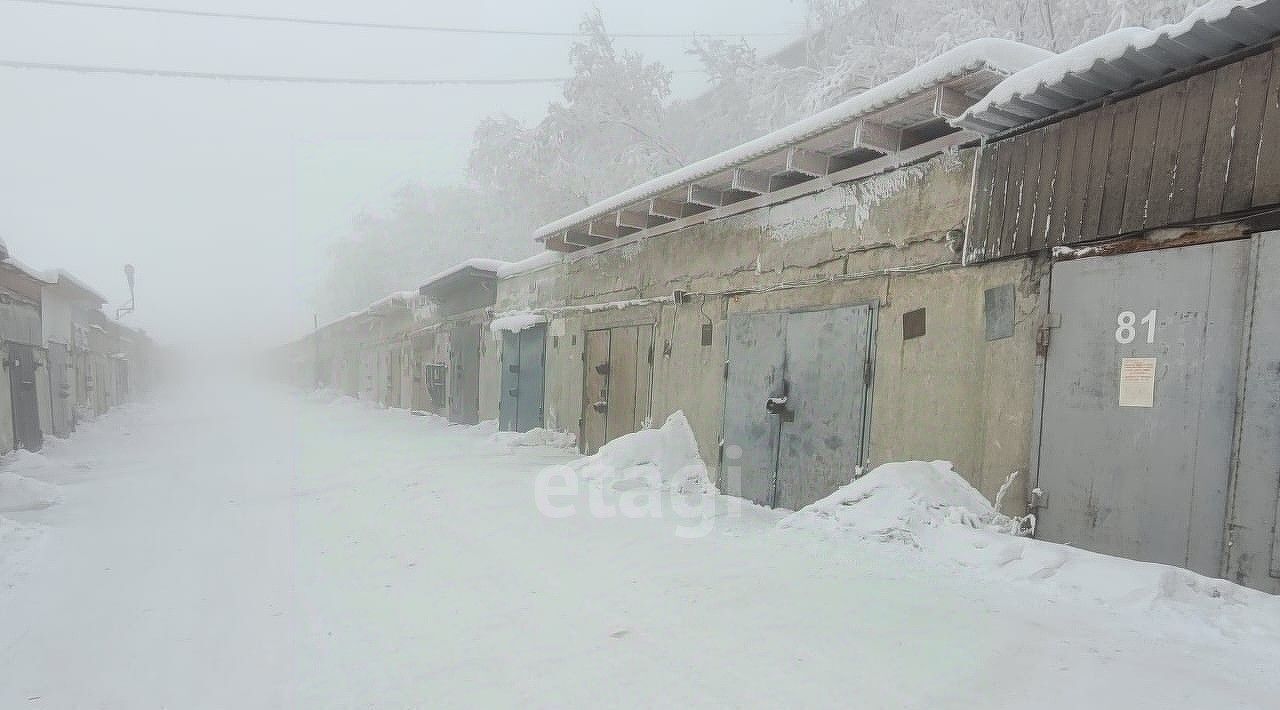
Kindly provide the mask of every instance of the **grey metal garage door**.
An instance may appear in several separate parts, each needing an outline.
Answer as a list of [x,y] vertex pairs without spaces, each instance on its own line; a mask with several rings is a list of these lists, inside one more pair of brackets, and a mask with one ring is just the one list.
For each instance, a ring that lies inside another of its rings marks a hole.
[[863,457],[872,324],[870,305],[788,313],[733,314],[729,320],[727,377],[721,483],[725,490],[764,505],[796,509],[823,497],[851,480]]
[[7,365],[10,382],[13,423],[16,447],[32,451],[39,451],[43,444],[43,434],[41,429],[38,398],[36,382],[37,372],[34,348],[30,346],[11,342],[6,344],[8,361]]
[[1248,242],[1224,243],[1055,263],[1050,288],[1051,339],[1046,356],[1037,486],[1041,490],[1037,536],[1104,553],[1185,567],[1209,575],[1218,575],[1221,560],[1244,306]]
[[545,341],[546,326],[536,325],[518,332],[503,332],[501,359],[501,388],[499,414],[501,430],[522,432],[542,426],[543,422]]

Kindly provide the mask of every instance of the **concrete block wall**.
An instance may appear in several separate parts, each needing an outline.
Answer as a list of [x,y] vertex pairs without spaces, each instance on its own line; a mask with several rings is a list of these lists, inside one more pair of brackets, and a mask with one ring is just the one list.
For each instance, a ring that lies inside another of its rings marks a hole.
[[[723,419],[726,318],[732,312],[776,311],[867,303],[878,304],[870,437],[867,450],[870,465],[894,460],[948,458],[989,498],[1012,471],[1028,472],[1035,375],[1035,338],[1038,274],[1031,258],[973,267],[960,267],[958,232],[966,222],[973,155],[968,149],[854,183],[839,185],[787,202],[590,253],[571,255],[565,262],[500,281],[496,312],[549,309],[545,422],[548,427],[576,432],[582,407],[582,354],[585,330],[620,325],[653,324],[655,328],[652,416],[656,425],[678,409],[686,413],[707,464],[716,466]],[[1005,284],[1015,285],[1017,317],[1013,337],[989,342],[985,337],[984,291]],[[901,314],[925,307],[928,325],[924,338],[902,341]],[[584,312],[584,307],[645,299],[648,303]],[[1022,512],[1021,487],[1008,497],[1010,512]],[[710,346],[702,344],[702,327],[709,322],[714,333]],[[669,298],[676,288],[693,295],[678,305]]]

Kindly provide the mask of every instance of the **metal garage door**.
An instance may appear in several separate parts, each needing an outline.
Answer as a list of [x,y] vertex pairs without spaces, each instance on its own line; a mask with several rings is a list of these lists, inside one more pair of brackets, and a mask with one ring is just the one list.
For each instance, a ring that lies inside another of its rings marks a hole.
[[724,490],[766,505],[796,509],[821,498],[852,479],[863,455],[872,325],[871,306],[861,306],[791,313],[737,314],[730,316],[722,472]]
[[1055,263],[1050,288],[1051,339],[1046,356],[1037,485],[1040,490],[1037,536],[1108,554],[1186,567],[1208,575],[1218,575],[1221,558],[1243,318],[1249,243],[1241,241]]
[[31,346],[14,343],[6,343],[16,448],[39,451],[43,445],[36,381],[37,371],[34,350]]
[[450,328],[449,353],[450,358],[449,369],[448,417],[451,422],[472,425],[477,424],[479,420],[479,374],[481,327],[477,324],[467,323]]
[[584,358],[583,414],[580,424],[580,440],[583,453],[594,453],[604,444],[623,435],[637,431],[644,427],[650,416],[653,357],[653,325],[619,327],[587,331]]
[[53,421],[53,435],[66,438],[71,435],[73,426],[72,405],[71,366],[67,346],[51,341],[48,346],[48,375],[50,383],[52,417]]
[[518,332],[504,331],[502,335],[501,372],[501,391],[499,412],[500,428],[505,431],[523,432],[543,425],[545,338],[545,325],[536,325]]

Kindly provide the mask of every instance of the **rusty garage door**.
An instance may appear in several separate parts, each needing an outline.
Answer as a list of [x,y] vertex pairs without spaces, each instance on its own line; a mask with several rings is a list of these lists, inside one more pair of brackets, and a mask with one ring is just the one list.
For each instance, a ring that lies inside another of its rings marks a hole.
[[583,415],[580,421],[580,447],[584,453],[593,454],[604,444],[623,435],[637,431],[645,426],[650,416],[653,357],[653,325],[639,325],[587,331],[584,355]]
[[868,305],[802,312],[733,314],[729,317],[727,378],[721,476],[722,489],[764,505],[796,509],[823,497],[850,481],[863,457],[870,368],[872,308]]
[[1037,536],[1099,552],[1185,567],[1207,575],[1217,575],[1221,565],[1244,314],[1246,274],[1249,267],[1249,242],[1238,241],[1056,263],[1052,270],[1049,303],[1049,343],[1046,355],[1037,478],[1033,504],[1037,506]]

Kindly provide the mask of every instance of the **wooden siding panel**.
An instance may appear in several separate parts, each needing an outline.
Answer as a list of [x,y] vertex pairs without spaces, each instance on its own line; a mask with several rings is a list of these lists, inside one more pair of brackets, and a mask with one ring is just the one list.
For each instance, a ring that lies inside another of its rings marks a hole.
[[1239,62],[1221,67],[1216,71],[1212,102],[1208,119],[1200,178],[1196,200],[1195,217],[1215,216],[1221,213],[1225,191],[1225,183],[1229,169],[1236,127],[1235,122],[1239,97],[1242,66]]
[[1059,139],[1062,128],[1061,124],[1051,124],[1044,129],[1039,168],[1037,179],[1036,198],[1031,229],[1029,248],[1035,250],[1046,248],[1055,243],[1049,236],[1049,223],[1055,189],[1059,156]]
[[1156,135],[1150,176],[1145,224],[1160,225],[1167,223],[1177,166],[1181,130],[1187,95],[1185,81],[1168,86],[1162,95],[1159,120]]
[[1068,193],[1064,197],[1067,202],[1067,206],[1062,243],[1067,244],[1078,242],[1082,239],[1083,217],[1087,201],[1089,181],[1092,171],[1092,157],[1094,137],[1098,126],[1098,112],[1082,115],[1076,131],[1076,142],[1072,159],[1074,166]]
[[1185,111],[1183,117],[1175,170],[1173,195],[1170,203],[1168,222],[1179,222],[1189,220],[1195,216],[1196,197],[1200,177],[1215,75],[1211,72],[1191,77],[1187,83]]
[[1068,207],[1072,174],[1074,167],[1074,157],[1077,129],[1081,122],[1080,117],[1074,117],[1063,122],[1056,138],[1056,161],[1053,191],[1046,229],[1046,246],[1060,245],[1063,241],[1064,227]]
[[1169,92],[1167,87],[1138,97],[1131,153],[1128,168],[1127,182],[1119,232],[1126,233],[1140,230],[1145,226],[1150,198],[1151,173],[1157,137],[1161,109],[1164,95]]
[[1033,230],[1037,203],[1037,193],[1041,170],[1041,159],[1044,131],[1035,131],[1026,135],[1024,166],[1020,188],[1019,210],[1011,253],[1016,254],[1025,253],[1033,247],[1031,235]]
[[1271,70],[1272,56],[1268,54],[1259,54],[1243,60],[1238,105],[1236,114],[1234,141],[1226,180],[1223,211],[1229,213],[1246,209],[1251,206],[1258,158],[1258,150]]
[[1109,156],[1116,110],[1114,105],[1108,105],[1099,109],[1090,156],[1090,172],[1087,185],[1080,230],[1076,241],[1093,239],[1098,234],[1109,164]]
[[996,163],[988,231],[985,241],[985,254],[987,258],[994,258],[1000,255],[1000,239],[1002,234],[1009,192],[1008,180],[1012,154],[1011,141],[1003,141],[993,146],[997,149],[994,158]]
[[970,207],[970,217],[965,239],[966,243],[965,256],[966,263],[983,260],[986,252],[986,239],[989,231],[991,203],[995,173],[994,153],[998,144],[987,144],[979,148],[976,158],[976,162],[972,203]]
[[1015,138],[1011,142],[1004,222],[997,252],[1000,256],[1011,254],[1016,232],[1017,223],[1022,207],[1022,179],[1025,166],[1027,139],[1026,133]]
[[1255,207],[1280,203],[1280,50],[1273,50],[1271,54],[1272,58],[1272,65],[1264,101],[1265,105],[1257,162],[1257,171],[1252,202]]
[[1133,99],[1117,103],[1111,141],[1107,157],[1107,170],[1103,191],[1097,236],[1113,236],[1120,233],[1131,158],[1133,148],[1138,102]]

